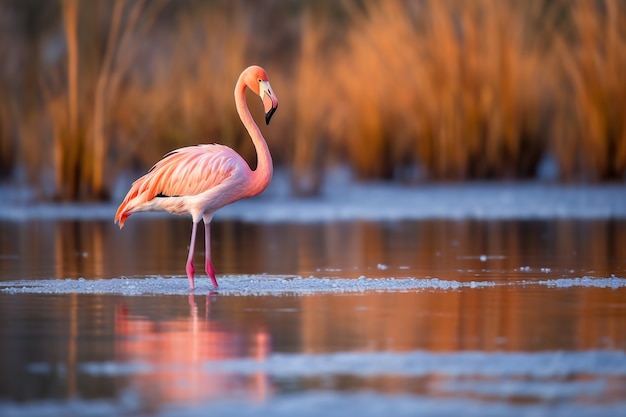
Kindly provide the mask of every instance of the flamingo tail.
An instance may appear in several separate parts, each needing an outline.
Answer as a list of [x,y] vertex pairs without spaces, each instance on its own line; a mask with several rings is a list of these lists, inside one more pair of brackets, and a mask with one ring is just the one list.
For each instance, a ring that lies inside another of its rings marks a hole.
[[130,217],[131,213],[127,211],[120,213],[118,209],[118,213],[116,215],[114,223],[119,223],[119,228],[122,229],[124,225],[127,218]]
[[119,223],[120,230],[122,229],[126,220],[132,213],[136,205],[137,201],[135,201],[139,193],[139,188],[140,182],[138,179],[131,187],[131,188],[118,208],[114,219],[114,223]]

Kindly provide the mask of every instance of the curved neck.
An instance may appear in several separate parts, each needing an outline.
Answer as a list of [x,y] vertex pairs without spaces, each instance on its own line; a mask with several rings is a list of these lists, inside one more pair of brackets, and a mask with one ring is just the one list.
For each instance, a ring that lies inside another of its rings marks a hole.
[[272,158],[267,144],[261,133],[259,128],[252,117],[248,108],[245,96],[246,85],[243,79],[243,74],[239,78],[236,84],[234,93],[235,97],[236,108],[242,122],[249,134],[255,147],[257,159],[257,166],[255,170],[251,171],[251,182],[249,185],[249,196],[254,196],[262,192],[269,184],[272,178],[273,170]]

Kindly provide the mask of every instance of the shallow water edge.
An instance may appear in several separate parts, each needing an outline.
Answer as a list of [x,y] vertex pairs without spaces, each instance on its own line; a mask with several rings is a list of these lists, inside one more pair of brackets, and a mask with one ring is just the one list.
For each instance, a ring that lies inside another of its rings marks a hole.
[[197,279],[198,284],[195,291],[190,291],[187,277],[173,277],[119,278],[96,280],[87,280],[83,279],[0,281],[0,291],[9,294],[117,294],[129,296],[148,295],[159,295],[211,294],[253,296],[281,294],[293,295],[346,293],[375,291],[376,292],[388,292],[426,290],[455,290],[463,288],[478,288],[502,286],[513,287],[525,287],[542,286],[552,288],[584,287],[589,288],[610,288],[614,289],[626,287],[626,278],[614,277],[602,278],[594,277],[511,280],[504,281],[474,280],[466,282],[433,278],[422,279],[416,278],[370,278],[360,277],[356,279],[275,276],[219,276],[220,287],[215,289],[207,279]]

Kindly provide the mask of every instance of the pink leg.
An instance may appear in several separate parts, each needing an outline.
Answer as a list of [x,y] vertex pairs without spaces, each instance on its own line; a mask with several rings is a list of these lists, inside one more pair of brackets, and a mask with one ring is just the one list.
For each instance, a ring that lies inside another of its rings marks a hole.
[[214,288],[218,288],[218,283],[217,283],[215,270],[211,260],[211,251],[210,228],[210,218],[204,218],[205,228],[205,268],[207,275],[211,280],[213,284]]
[[189,247],[189,252],[186,265],[186,272],[188,277],[190,289],[192,292],[194,289],[194,275],[195,269],[193,265],[193,258],[196,238],[196,234],[197,224],[195,221],[192,226],[191,240]]

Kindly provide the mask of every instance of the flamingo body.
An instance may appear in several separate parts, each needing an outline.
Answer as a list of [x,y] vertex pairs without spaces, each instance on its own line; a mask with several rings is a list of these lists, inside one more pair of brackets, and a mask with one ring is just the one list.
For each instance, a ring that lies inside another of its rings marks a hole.
[[191,214],[193,220],[197,221],[205,212],[213,212],[226,205],[243,198],[243,193],[252,176],[252,172],[245,161],[232,149],[222,145],[215,144],[184,147],[171,152],[153,166],[147,174],[135,181],[118,210],[119,223],[122,228],[129,214],[145,211],[165,211],[177,215]]
[[185,147],[170,152],[154,165],[149,172],[134,182],[115,215],[115,221],[122,228],[128,217],[133,213],[149,211],[164,211],[179,215],[192,215],[192,234],[186,268],[190,289],[194,289],[194,274],[193,257],[197,225],[203,219],[205,226],[205,269],[214,286],[218,286],[210,255],[210,222],[215,211],[240,199],[254,196],[262,192],[270,183],[273,171],[270,152],[258,127],[251,117],[245,98],[245,89],[249,88],[261,97],[265,110],[267,124],[278,105],[278,101],[270,86],[266,72],[261,67],[251,66],[244,70],[238,79],[235,89],[235,101],[238,113],[254,144],[257,152],[257,168],[253,171],[241,156],[229,147],[218,144],[209,144]]

